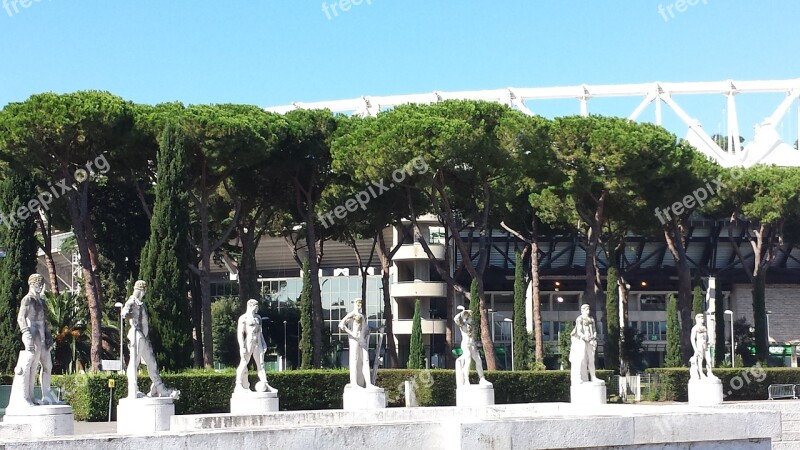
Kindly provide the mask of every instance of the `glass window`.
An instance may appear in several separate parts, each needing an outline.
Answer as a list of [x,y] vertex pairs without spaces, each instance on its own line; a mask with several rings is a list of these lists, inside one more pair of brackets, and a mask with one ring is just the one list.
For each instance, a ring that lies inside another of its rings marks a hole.
[[547,321],[543,321],[542,323],[542,327],[543,341],[548,341],[552,340],[551,335],[551,322]]
[[641,294],[640,299],[641,311],[666,311],[666,295],[662,294]]
[[429,227],[429,244],[444,244],[445,236],[445,232],[444,227]]

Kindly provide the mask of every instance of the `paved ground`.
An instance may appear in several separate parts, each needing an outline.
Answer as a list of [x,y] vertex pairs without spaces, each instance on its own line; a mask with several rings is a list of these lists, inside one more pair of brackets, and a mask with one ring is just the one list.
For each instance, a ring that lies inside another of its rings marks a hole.
[[116,422],[80,422],[76,421],[74,424],[74,435],[97,434],[116,434]]

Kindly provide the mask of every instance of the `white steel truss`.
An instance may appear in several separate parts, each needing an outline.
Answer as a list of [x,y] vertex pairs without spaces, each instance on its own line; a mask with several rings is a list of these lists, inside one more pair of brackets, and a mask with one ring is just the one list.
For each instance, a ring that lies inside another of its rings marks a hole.
[[[268,111],[283,113],[296,109],[328,109],[335,113],[350,113],[365,116],[375,116],[379,112],[399,105],[412,103],[427,104],[452,99],[486,100],[502,103],[531,116],[536,113],[524,102],[540,100],[578,100],[579,113],[585,116],[589,114],[590,100],[596,98],[621,97],[640,97],[642,101],[627,118],[637,121],[649,105],[655,104],[655,123],[662,126],[662,105],[666,105],[681,121],[687,128],[686,139],[700,151],[712,158],[724,167],[741,166],[748,167],[757,164],[773,164],[781,166],[800,166],[800,152],[794,148],[790,139],[786,143],[776,129],[795,103],[798,108],[798,120],[797,129],[800,130],[800,79],[789,80],[700,82],[623,84],[619,85],[585,85],[565,87],[531,88],[513,88],[489,90],[453,92],[436,91],[424,94],[362,97],[344,100],[301,103],[267,108]],[[725,96],[727,101],[727,130],[724,148],[707,133],[698,119],[694,118],[675,101],[674,95],[703,95],[716,94]],[[740,142],[739,122],[736,105],[736,95],[741,94],[769,94],[784,93],[785,97],[771,115],[755,126],[753,139],[745,143]]]

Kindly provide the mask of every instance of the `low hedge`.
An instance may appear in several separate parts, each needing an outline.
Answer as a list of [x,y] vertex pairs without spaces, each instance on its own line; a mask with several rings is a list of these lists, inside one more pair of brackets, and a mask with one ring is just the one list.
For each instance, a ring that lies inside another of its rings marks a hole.
[[[722,380],[724,399],[728,401],[757,400],[768,400],[768,387],[772,384],[800,384],[800,368],[764,368],[756,366],[743,368],[717,368],[713,370],[714,374]],[[689,368],[660,368],[658,369],[647,369],[647,373],[658,375],[660,382],[652,388],[653,394],[644,399],[659,401],[688,401]]]
[[[336,409],[342,407],[342,392],[349,379],[347,370],[311,370],[311,371],[268,372],[269,383],[279,391],[281,410],[307,410]],[[234,385],[235,374],[234,370],[218,371],[193,370],[175,374],[165,373],[162,377],[166,385],[181,390],[181,397],[175,404],[177,414],[228,413],[230,398]],[[497,404],[569,401],[569,371],[496,371],[486,373],[486,379],[494,384],[495,398]],[[108,379],[114,379],[112,418],[114,421],[118,400],[127,395],[127,381],[123,374],[54,375],[53,384],[63,389],[65,399],[72,407],[76,420],[89,421],[108,421],[109,388]],[[416,384],[417,400],[421,406],[455,406],[455,374],[453,370],[388,370],[379,370],[376,384],[385,389],[390,408],[405,405],[404,381],[409,380]],[[150,382],[143,372],[139,379],[139,391],[148,392]],[[598,371],[598,377],[608,380],[611,371]],[[250,373],[251,384],[258,380],[255,374]],[[471,375],[472,382],[478,382],[474,371]]]

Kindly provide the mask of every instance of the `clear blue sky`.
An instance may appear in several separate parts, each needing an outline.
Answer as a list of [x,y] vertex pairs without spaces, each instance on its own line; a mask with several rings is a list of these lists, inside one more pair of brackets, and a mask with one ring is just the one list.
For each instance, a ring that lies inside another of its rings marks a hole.
[[[520,0],[364,0],[348,10],[324,13],[321,0],[233,0],[229,1],[147,0],[30,0],[27,9],[17,0],[0,0],[0,28],[0,107],[42,91],[67,92],[88,89],[107,90],[135,102],[246,103],[265,107],[299,101],[329,100],[361,96],[455,90],[660,81],[705,81],[731,79],[779,79],[800,77],[798,20],[800,4],[797,0],[684,0],[698,3],[680,13],[673,5],[677,0],[584,0],[562,1]],[[772,111],[752,113],[762,117]]]

